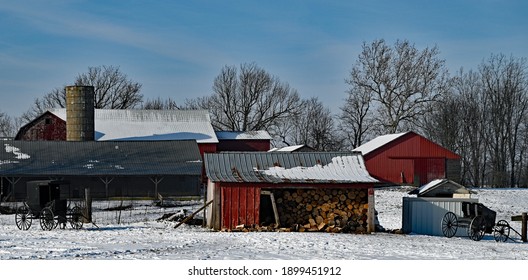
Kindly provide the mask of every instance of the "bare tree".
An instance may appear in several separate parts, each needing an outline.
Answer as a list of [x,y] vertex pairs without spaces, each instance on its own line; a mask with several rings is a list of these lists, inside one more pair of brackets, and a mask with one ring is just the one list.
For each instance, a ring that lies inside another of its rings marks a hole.
[[284,121],[290,116],[299,110],[300,99],[296,90],[292,89],[287,83],[281,82],[278,78],[271,75],[254,63],[241,65],[239,70],[234,66],[225,66],[214,80],[213,89],[213,95],[201,98],[187,100],[185,108],[200,109],[208,109],[211,115],[213,127],[218,130],[246,131],[259,130],[267,130],[272,131],[273,127]]
[[[364,88],[356,87],[352,86],[348,91],[348,96],[345,102],[345,105],[341,107],[341,114],[339,117],[340,122],[339,126],[342,134],[346,135],[345,139],[346,139],[350,148],[353,149],[363,144],[363,143],[369,136],[369,132],[373,132],[374,127],[373,124],[374,115],[371,109],[372,98],[372,94]],[[349,85],[353,85],[352,80],[345,80]]]
[[[428,109],[425,105],[437,99],[442,91],[445,90],[445,83],[447,76],[444,60],[438,58],[439,51],[437,47],[429,48],[420,51],[407,41],[397,41],[393,48],[387,45],[384,40],[376,40],[369,44],[363,44],[361,53],[346,82],[350,85],[349,95],[360,95],[370,94],[370,97],[353,97],[348,99],[354,102],[369,100],[370,104],[368,108],[353,109],[352,111],[363,112],[373,110],[371,114],[375,125],[382,133],[394,133],[400,130],[412,129],[420,117]],[[356,125],[356,129],[363,126]]]
[[301,106],[303,110],[291,115],[292,116],[279,125],[275,134],[280,141],[277,145],[297,145],[302,144],[307,145],[318,151],[325,151],[338,150],[340,143],[337,137],[338,133],[335,131],[334,120],[330,110],[319,101],[316,96],[307,100],[303,100]]
[[180,109],[180,108],[174,100],[170,98],[163,100],[160,98],[156,98],[158,99],[153,99],[151,100],[149,99],[142,104],[141,108],[147,110],[176,110]]
[[482,80],[484,100],[488,106],[488,110],[486,114],[486,121],[488,132],[487,143],[490,149],[491,170],[492,182],[493,186],[516,186],[516,164],[520,161],[519,157],[520,133],[523,125],[527,125],[525,115],[528,108],[528,77],[526,71],[526,60],[500,55],[492,55],[486,63],[482,63],[479,68]]
[[0,112],[0,137],[14,137],[15,130],[14,125],[12,118],[5,113],[4,112]]
[[[127,75],[121,72],[119,67],[111,66],[99,66],[97,67],[89,67],[87,73],[83,73],[78,75],[75,80],[74,85],[85,86],[94,86],[95,94],[94,102],[95,108],[118,109],[126,109],[133,108],[141,104],[143,96],[140,92],[142,86],[141,84],[128,79]],[[54,89],[43,97],[35,99],[33,107],[23,114],[21,118],[26,121],[30,121],[50,108],[65,108],[66,102],[66,94],[65,87]]]
[[[487,137],[485,120],[486,112],[486,103],[483,99],[481,78],[479,73],[472,71],[465,73],[461,70],[452,80],[453,91],[457,95],[456,99],[460,102],[459,106],[460,109],[455,117],[459,117],[460,131],[459,139],[460,141],[460,146],[458,150],[462,157],[462,174],[463,182],[469,185],[476,186],[482,186],[485,182],[486,173],[488,158],[488,150],[486,142]],[[443,104],[443,106],[448,106],[453,104]]]

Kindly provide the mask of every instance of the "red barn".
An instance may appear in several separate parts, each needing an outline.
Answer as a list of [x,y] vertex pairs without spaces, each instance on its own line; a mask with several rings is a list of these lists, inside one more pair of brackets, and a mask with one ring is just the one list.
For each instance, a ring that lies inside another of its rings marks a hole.
[[460,164],[461,156],[441,146],[414,132],[408,132],[404,133],[392,134],[380,136],[353,150],[362,153],[364,158],[367,169],[372,176],[384,182],[392,184],[402,184],[423,185],[435,179],[450,179],[454,181],[458,181],[460,177]]
[[66,141],[66,121],[59,116],[54,114],[49,111],[47,111],[27,124],[21,127],[15,138],[17,140],[27,140],[34,141],[38,140],[43,141],[45,140],[50,141]]

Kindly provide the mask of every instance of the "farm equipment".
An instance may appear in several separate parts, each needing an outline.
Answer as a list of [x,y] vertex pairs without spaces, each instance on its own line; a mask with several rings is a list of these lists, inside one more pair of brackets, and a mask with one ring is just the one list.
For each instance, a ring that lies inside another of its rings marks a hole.
[[81,229],[83,225],[83,209],[78,205],[71,207],[68,202],[68,198],[65,194],[70,185],[66,182],[62,181],[49,181],[33,181],[27,182],[27,201],[24,201],[22,206],[17,207],[15,215],[15,222],[17,227],[21,230],[27,230],[31,227],[33,219],[38,219],[43,230],[50,230],[54,229],[59,225],[65,229],[67,222],[74,229]]
[[475,241],[480,241],[483,237],[485,233],[490,233],[494,232],[495,224],[496,212],[491,210],[482,204],[481,203],[467,202],[462,202],[462,210],[463,216],[459,217],[454,213],[450,211],[445,214],[442,219],[441,224],[442,233],[449,238],[454,237],[459,228],[466,228],[468,237]]

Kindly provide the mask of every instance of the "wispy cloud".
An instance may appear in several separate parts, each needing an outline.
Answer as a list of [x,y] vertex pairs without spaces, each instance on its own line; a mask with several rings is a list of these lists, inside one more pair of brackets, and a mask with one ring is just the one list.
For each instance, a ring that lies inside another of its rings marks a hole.
[[110,21],[108,17],[104,18],[97,15],[81,11],[66,3],[50,6],[41,1],[26,5],[12,2],[0,6],[0,11],[22,20],[25,24],[48,34],[70,37],[76,39],[92,40],[96,39],[108,43],[113,43],[154,53],[173,59],[192,63],[203,64],[209,63],[220,55],[214,50],[188,34],[180,33],[173,33],[167,34],[157,30],[137,30],[127,24]]

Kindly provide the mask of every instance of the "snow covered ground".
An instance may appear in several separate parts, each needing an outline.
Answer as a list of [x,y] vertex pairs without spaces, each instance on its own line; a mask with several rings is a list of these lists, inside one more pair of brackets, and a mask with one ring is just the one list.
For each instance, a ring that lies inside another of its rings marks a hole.
[[[5,269],[11,260],[186,260],[182,263],[191,264],[195,261],[234,260],[295,260],[319,260],[323,262],[332,260],[528,260],[528,243],[509,241],[505,243],[496,243],[492,235],[486,235],[479,243],[463,237],[450,238],[412,234],[406,235],[400,234],[378,233],[361,235],[349,234],[279,232],[214,232],[201,227],[184,225],[174,230],[175,222],[159,222],[155,220],[167,213],[172,213],[182,209],[197,210],[201,205],[198,201],[176,208],[157,208],[146,202],[129,202],[133,208],[121,211],[102,211],[103,208],[114,207],[117,202],[103,202],[95,205],[94,213],[95,225],[87,224],[80,230],[66,229],[62,230],[42,231],[36,219],[29,231],[21,231],[15,226],[14,215],[0,215],[0,261],[0,268]],[[512,215],[517,215],[528,210],[528,189],[477,189],[479,201],[497,213],[497,220],[502,219],[509,221]],[[387,229],[401,229],[401,214],[402,196],[408,196],[406,188],[394,188],[385,190],[377,190],[375,200],[379,223]],[[520,222],[510,222],[511,226],[520,232]],[[512,237],[520,242],[520,237],[512,233]]]

